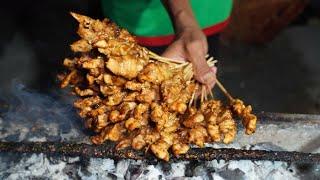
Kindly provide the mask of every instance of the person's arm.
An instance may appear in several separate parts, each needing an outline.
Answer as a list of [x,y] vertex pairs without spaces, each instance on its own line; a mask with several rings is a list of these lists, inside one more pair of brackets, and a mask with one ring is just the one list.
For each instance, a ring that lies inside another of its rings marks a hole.
[[179,60],[189,60],[193,65],[195,73],[195,78],[200,82],[207,85],[211,88],[215,82],[215,78],[216,68],[210,68],[207,64],[205,58],[206,53],[207,55],[208,47],[207,40],[205,35],[202,31],[197,22],[194,16],[190,5],[188,0],[162,0],[163,3],[167,10],[170,15],[175,31],[176,37],[175,41],[170,45],[162,55],[171,58]]

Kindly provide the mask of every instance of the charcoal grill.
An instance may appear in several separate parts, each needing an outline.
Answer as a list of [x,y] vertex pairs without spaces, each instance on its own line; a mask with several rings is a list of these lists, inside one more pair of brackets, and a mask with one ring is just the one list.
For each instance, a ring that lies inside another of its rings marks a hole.
[[[94,145],[86,143],[55,142],[54,142],[0,142],[0,152],[29,153],[43,153],[51,155],[58,155],[75,156],[104,158],[123,159],[145,160],[150,161],[157,161],[157,159],[151,154],[133,150],[134,149],[129,149],[118,151],[114,150],[114,143],[110,142],[100,145]],[[201,148],[192,148],[187,154],[172,158],[172,161],[199,160],[207,161],[216,159],[231,160],[258,160],[281,161],[288,162],[311,163],[320,163],[320,153],[310,153],[316,150],[320,147],[320,143],[316,140],[304,145],[300,150],[305,152],[290,151],[258,150],[227,148],[215,148],[211,147]],[[293,114],[271,113],[260,113],[258,116],[260,125],[272,123],[281,126],[284,124],[288,125],[297,123],[306,124],[314,124],[316,127],[320,125],[320,115]],[[257,132],[259,135],[259,130]]]
[[[152,177],[156,174],[165,173],[167,168],[172,169],[166,177],[174,177],[197,176],[212,177],[217,175],[222,176],[236,173],[235,177],[241,176],[249,171],[240,168],[258,168],[257,173],[265,170],[265,174],[261,174],[256,177],[266,177],[270,173],[274,172],[285,173],[282,177],[290,175],[291,164],[304,163],[302,168],[314,172],[319,168],[319,156],[320,150],[318,140],[320,136],[320,115],[314,115],[270,113],[262,113],[258,114],[259,119],[256,133],[250,136],[245,135],[241,125],[234,142],[228,145],[220,144],[207,144],[207,148],[199,149],[194,147],[186,155],[171,159],[169,163],[157,160],[151,155],[129,149],[122,151],[113,151],[113,144],[109,142],[101,146],[91,145],[89,138],[90,134],[84,130],[83,124],[72,106],[73,99],[68,97],[65,91],[56,92],[57,96],[53,97],[30,91],[26,91],[20,83],[14,85],[13,91],[17,100],[12,102],[1,112],[0,121],[0,178],[20,177],[21,179],[35,177],[56,178],[57,171],[60,179],[67,175],[76,180],[78,176],[87,177],[82,170],[97,173],[99,177],[108,177],[112,174],[118,178],[124,178],[137,175],[141,177]],[[62,169],[56,170],[57,162]],[[247,177],[253,176],[252,171]],[[39,174],[32,177],[31,174]]]

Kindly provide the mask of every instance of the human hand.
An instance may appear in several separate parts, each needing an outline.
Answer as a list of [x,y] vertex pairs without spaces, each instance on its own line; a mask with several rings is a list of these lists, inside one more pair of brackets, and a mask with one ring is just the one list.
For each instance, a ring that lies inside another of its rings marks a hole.
[[207,40],[205,35],[199,27],[185,27],[182,31],[178,33],[176,39],[165,51],[162,56],[177,60],[186,61],[186,60],[191,62],[193,66],[194,74],[195,79],[206,86],[209,90],[214,86],[216,78],[216,67],[209,67],[206,61],[205,57],[207,53],[208,49],[208,45]]

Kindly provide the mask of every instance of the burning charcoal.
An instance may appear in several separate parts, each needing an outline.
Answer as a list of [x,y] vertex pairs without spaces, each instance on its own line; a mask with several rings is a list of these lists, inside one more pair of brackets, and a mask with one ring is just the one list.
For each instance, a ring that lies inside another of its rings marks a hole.
[[147,167],[142,174],[140,174],[139,178],[146,179],[156,178],[161,180],[164,179],[165,176],[163,174],[160,169],[161,168],[156,168],[155,166],[151,165]]
[[170,163],[160,163],[161,167],[162,170],[164,174],[169,174],[170,171],[172,171],[172,164]]
[[220,172],[216,173],[223,178],[225,179],[232,180],[245,180],[246,178],[244,177],[245,173],[239,169],[237,168],[233,170],[218,171]]
[[73,165],[67,164],[63,171],[63,173],[64,173],[71,179],[77,179],[79,178],[77,169],[74,168]]
[[118,179],[118,176],[113,173],[109,173],[107,177],[107,179],[116,180]]
[[194,170],[197,166],[201,164],[199,161],[191,161],[187,164],[186,165],[185,176],[188,177],[192,177],[194,173]]
[[82,157],[80,157],[79,165],[81,173],[82,174],[86,176],[92,175],[91,174],[88,170],[88,169],[90,165],[90,158]]
[[142,170],[141,166],[137,165],[131,165],[130,164],[129,169],[126,174],[126,176],[125,174],[126,179],[136,179],[142,174]]
[[291,165],[291,167],[287,169],[293,174],[301,174],[301,179],[318,179],[320,176],[320,164],[308,163],[298,163]]

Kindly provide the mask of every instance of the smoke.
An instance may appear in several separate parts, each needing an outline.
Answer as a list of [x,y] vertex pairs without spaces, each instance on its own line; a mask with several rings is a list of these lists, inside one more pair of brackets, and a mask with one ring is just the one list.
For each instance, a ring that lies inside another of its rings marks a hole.
[[13,37],[11,41],[7,43],[2,52],[2,56],[0,58],[0,87],[3,92],[7,92],[10,88],[10,84],[13,78],[18,78],[26,84],[32,84],[35,79],[38,71],[36,63],[35,54],[30,43],[26,40],[22,34],[16,33]]
[[78,117],[72,105],[73,97],[69,95],[65,91],[58,89],[52,90],[50,95],[38,93],[34,90],[31,90],[25,87],[22,83],[17,80],[13,80],[10,87],[10,93],[6,93],[6,96],[2,96],[3,106],[2,110],[3,112],[0,117],[0,138],[9,141],[62,141],[66,140],[71,141],[77,141],[84,140],[86,136],[83,132],[82,122]]
[[82,126],[83,122],[79,119],[72,105],[74,98],[57,87],[52,89],[46,94],[40,93],[33,89],[28,89],[32,84],[37,84],[41,69],[36,51],[35,45],[26,37],[21,32],[16,32],[12,38],[1,50],[0,59],[0,139],[10,141],[57,141],[72,140],[76,141],[85,139]]

